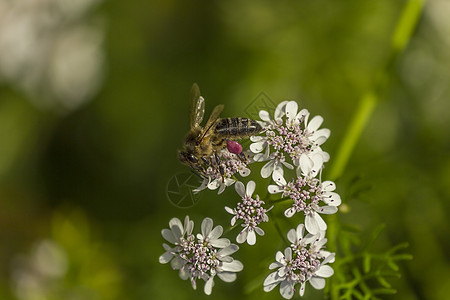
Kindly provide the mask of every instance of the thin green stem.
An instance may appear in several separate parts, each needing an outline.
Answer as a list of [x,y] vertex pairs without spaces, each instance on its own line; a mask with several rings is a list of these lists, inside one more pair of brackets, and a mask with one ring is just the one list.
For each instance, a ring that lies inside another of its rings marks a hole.
[[269,203],[274,204],[275,204],[289,200],[291,200],[291,198],[289,197],[284,197],[284,198],[273,200],[268,200]]

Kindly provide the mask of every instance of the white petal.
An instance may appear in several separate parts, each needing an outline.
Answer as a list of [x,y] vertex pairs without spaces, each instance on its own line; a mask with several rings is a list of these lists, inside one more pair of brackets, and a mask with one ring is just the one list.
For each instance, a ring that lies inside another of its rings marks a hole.
[[331,133],[331,131],[330,130],[326,128],[322,128],[314,132],[315,133],[311,136],[312,140],[316,140],[316,141],[320,138],[324,138],[325,140],[326,141],[329,137]]
[[296,230],[294,229],[292,229],[288,231],[287,236],[288,240],[293,244],[296,244],[297,242],[297,237]]
[[159,257],[159,261],[161,264],[165,264],[169,262],[173,257],[173,253],[172,255],[170,252],[166,252],[164,253]]
[[323,265],[327,263],[333,263],[335,260],[335,253],[331,253],[325,250],[323,250],[322,249],[321,254],[325,255],[325,259],[322,262]]
[[206,295],[210,295],[212,291],[212,289],[214,285],[214,280],[213,282],[214,276],[211,276],[205,284],[204,289],[204,291]]
[[308,214],[305,218],[305,226],[307,231],[313,234],[315,234],[319,232],[319,227],[315,218],[312,216]]
[[204,238],[208,237],[209,233],[210,233],[213,226],[213,220],[210,218],[205,218],[202,222],[201,227],[201,231]]
[[278,185],[269,185],[268,188],[268,192],[272,194],[279,193],[283,191],[283,189]]
[[302,173],[306,175],[310,174],[311,171],[314,165],[313,161],[311,160],[307,154],[304,153],[300,155],[299,163]]
[[194,222],[191,220],[189,220],[189,216],[186,216],[185,218],[184,225],[184,229],[187,234],[191,234],[194,226]]
[[316,137],[314,136],[310,138],[312,139],[310,140],[314,141],[313,147],[314,146],[319,146],[323,144],[327,141],[327,138],[323,136]]
[[275,177],[274,180],[279,186],[283,186],[286,185],[286,181],[283,176],[283,173],[276,173],[276,176],[273,177]]
[[337,212],[338,210],[336,206],[323,206],[321,207],[320,207],[316,210],[318,213],[325,214],[333,214]]
[[266,137],[260,136],[251,136],[250,139],[252,142],[258,142],[262,140],[266,140]]
[[338,194],[334,192],[328,192],[324,194],[323,201],[329,205],[335,206],[339,206],[341,203],[342,202],[340,197],[339,194]]
[[243,270],[243,265],[240,261],[236,260],[231,261],[233,262],[229,262],[231,263],[224,262],[222,268],[224,271],[235,272],[239,272]]
[[297,239],[302,239],[304,234],[305,226],[305,225],[301,223],[301,224],[298,225],[296,229],[296,233]]
[[163,247],[165,250],[171,252],[169,251],[173,251],[172,247],[171,247],[168,245],[164,243],[163,242]]
[[181,268],[179,272],[179,275],[182,280],[185,280],[189,278],[190,273],[186,270],[184,269],[186,268]]
[[274,116],[275,120],[276,120],[282,117],[285,113],[285,108],[287,104],[290,101],[284,101],[280,103],[275,110]]
[[263,286],[263,289],[265,292],[269,292],[273,290],[279,283],[280,282],[276,282],[274,283],[268,284]]
[[259,153],[263,151],[264,147],[264,146],[266,142],[265,140],[257,142],[251,144],[250,147],[251,152],[255,153]]
[[292,259],[292,249],[289,247],[287,247],[284,252],[284,256],[288,262],[289,261]]
[[221,272],[216,275],[223,281],[226,282],[231,282],[235,281],[237,277],[236,273],[230,272]]
[[307,109],[303,109],[299,111],[295,118],[298,120],[301,120],[308,115],[309,115],[309,113]]
[[286,281],[282,281],[280,285],[280,293],[283,298],[287,299],[291,299],[293,296],[294,292],[294,288],[292,284],[290,282]]
[[230,223],[232,227],[233,226],[234,226],[237,220],[237,218],[235,215],[234,218],[233,216]]
[[327,265],[323,265],[319,268],[320,269],[316,271],[315,275],[326,278],[330,277],[334,274],[334,270],[329,266]]
[[195,189],[193,191],[194,194],[196,194],[201,191],[205,189],[206,189],[207,185],[208,187],[209,181],[208,179],[204,179],[201,185]]
[[323,151],[321,151],[320,154],[322,155],[323,161],[324,162],[328,162],[330,158],[330,156],[327,152]]
[[260,119],[267,122],[271,121],[271,120],[270,116],[268,112],[264,110],[261,110],[259,113],[259,115]]
[[281,251],[277,251],[275,258],[276,258],[276,261],[283,264],[284,262],[284,255]]
[[245,168],[243,168],[238,171],[241,176],[244,177],[248,176],[251,172],[249,168],[243,167]]
[[268,178],[272,173],[274,169],[274,162],[272,161],[270,161],[264,165],[261,170],[261,176],[264,178]]
[[260,154],[256,154],[253,158],[254,161],[258,162],[262,162],[267,160],[268,159],[268,155],[264,153],[264,154],[262,153],[258,153]]
[[296,209],[293,207],[291,207],[289,208],[284,211],[284,215],[288,218],[292,217],[296,212]]
[[257,227],[254,229],[257,234],[261,236],[263,236],[265,234],[263,230],[261,228]]
[[245,187],[243,183],[239,181],[237,183],[236,181],[235,188],[236,192],[240,195],[238,196],[244,197],[245,195]]
[[171,230],[167,229],[162,229],[161,233],[164,239],[165,239],[169,242],[173,244],[177,243],[178,241],[174,236]]
[[227,185],[225,184],[219,184],[219,188],[220,187],[217,194],[219,195],[220,194],[224,191]]
[[234,210],[226,206],[224,207],[227,212],[233,215],[235,214]]
[[218,256],[222,257],[230,255],[236,252],[239,248],[238,246],[234,244],[230,244],[229,246],[222,249],[218,251]]
[[220,185],[220,184],[218,180],[214,180],[207,184],[208,189],[213,190],[217,189]]
[[211,245],[212,245],[217,248],[224,248],[229,246],[230,244],[230,243],[229,239],[225,238],[219,238],[221,239],[212,240],[210,241]]
[[325,230],[327,229],[327,225],[320,215],[317,213],[313,213],[313,218],[315,219],[320,230]]
[[185,264],[187,262],[179,257],[175,257],[170,261],[171,263],[171,265],[172,269],[176,270],[177,269],[181,269]]
[[225,256],[223,257],[219,257],[219,259],[223,262],[227,262],[229,263],[233,261],[234,259],[230,256]]
[[279,268],[283,266],[281,263],[277,262],[274,262],[270,264],[269,267],[270,270],[277,268]]
[[323,117],[319,116],[315,116],[309,123],[307,127],[309,132],[313,132],[317,130],[323,122]]
[[265,279],[263,283],[264,286],[271,284],[272,284],[278,281],[277,275],[277,271],[270,273]]
[[310,283],[314,288],[319,290],[324,288],[325,284],[325,279],[321,278],[322,277],[317,277],[313,276],[309,281],[310,281]]
[[272,174],[272,178],[276,183],[284,181],[284,171],[281,165],[282,164],[275,164],[274,166],[274,170]]
[[298,108],[298,104],[294,101],[289,101],[286,106],[286,117],[290,119],[289,120],[291,123],[295,118],[297,114]]
[[179,219],[177,218],[172,218],[169,223],[169,226],[176,240],[179,240],[180,237],[183,236],[183,229],[184,231],[183,225]]
[[336,186],[334,182],[330,181],[325,181],[323,182],[322,183],[322,190],[328,192],[334,191],[336,188]]
[[236,240],[239,243],[244,243],[246,241],[248,233],[248,231],[249,230],[245,229],[243,230],[237,235]]
[[294,166],[293,165],[289,163],[284,161],[285,162],[282,162],[283,165],[289,169],[292,170],[294,169]]
[[210,240],[214,240],[219,238],[222,234],[223,233],[223,229],[221,225],[217,226],[210,232],[209,236],[208,236]]
[[254,231],[253,230],[248,232],[247,239],[246,239],[248,244],[250,245],[254,245],[256,242],[256,235]]
[[301,283],[301,288],[300,286],[299,292],[300,296],[303,296],[305,291],[305,283],[303,283],[305,282]]
[[250,197],[251,197],[253,193],[255,190],[256,185],[254,181],[250,181],[247,183],[246,190],[245,194]]

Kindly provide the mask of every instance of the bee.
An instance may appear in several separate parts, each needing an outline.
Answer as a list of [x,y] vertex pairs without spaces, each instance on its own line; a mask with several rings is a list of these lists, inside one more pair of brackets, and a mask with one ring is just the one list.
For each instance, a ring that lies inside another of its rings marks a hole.
[[191,89],[190,98],[190,129],[185,138],[184,143],[184,149],[178,152],[178,157],[180,161],[188,166],[194,171],[206,176],[206,170],[210,165],[219,170],[223,178],[224,172],[223,167],[220,159],[218,153],[226,147],[230,152],[235,154],[242,160],[246,160],[246,156],[242,151],[242,146],[234,140],[248,137],[256,134],[262,131],[261,125],[254,120],[240,117],[230,118],[220,118],[220,115],[224,108],[224,105],[217,105],[212,112],[204,127],[200,125],[203,119],[205,110],[205,99],[200,95],[200,91],[198,85],[194,83]]

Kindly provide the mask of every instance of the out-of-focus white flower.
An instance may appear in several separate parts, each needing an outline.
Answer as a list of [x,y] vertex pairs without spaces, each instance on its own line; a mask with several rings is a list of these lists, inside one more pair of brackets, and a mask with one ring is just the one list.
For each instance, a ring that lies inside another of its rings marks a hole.
[[98,89],[102,78],[104,55],[102,46],[104,33],[103,26],[97,22],[86,22],[87,15],[100,0],[85,0],[75,1],[53,0],[0,0],[0,81],[4,81],[24,90],[30,95],[30,99],[41,107],[69,110],[74,109],[91,99]]
[[14,287],[14,292],[19,299],[27,300],[32,299],[46,299],[50,293],[51,286],[55,284],[59,279],[64,277],[68,268],[68,260],[66,252],[59,244],[52,240],[42,240],[34,248],[31,255],[17,257],[15,261],[17,265],[12,274]]
[[[336,185],[331,181],[320,182],[318,178],[304,177],[299,176],[299,177],[288,182],[287,183],[283,177],[279,177],[276,181],[277,185],[269,185],[268,190],[270,194],[282,193],[282,197],[288,197],[293,200],[292,206],[285,210],[284,215],[289,218],[295,214],[301,212],[305,215],[305,222],[306,228],[310,233],[315,234],[322,230],[327,230],[327,225],[319,214],[332,214],[338,211],[337,205],[338,207],[341,203],[340,195],[334,192]],[[322,201],[326,205],[320,206],[320,205]]]
[[236,272],[242,271],[243,267],[241,262],[233,259],[230,255],[239,249],[238,245],[231,244],[229,240],[225,238],[220,238],[224,230],[220,225],[213,228],[213,221],[209,218],[205,218],[201,225],[201,233],[195,237],[192,233],[194,223],[186,215],[184,226],[178,218],[173,218],[169,223],[170,229],[162,229],[162,236],[170,243],[174,245],[173,247],[163,243],[163,247],[167,251],[159,257],[159,262],[164,264],[170,262],[173,269],[179,270],[180,277],[184,280],[190,279],[193,289],[197,288],[197,279],[201,279],[205,281],[204,291],[207,296],[211,294],[214,283],[214,278],[216,275],[225,282],[233,282],[236,278]]
[[243,229],[238,235],[236,239],[237,243],[244,243],[246,240],[249,245],[254,245],[256,242],[256,233],[262,236],[265,232],[257,226],[263,222],[268,222],[269,219],[266,213],[272,208],[266,209],[263,206],[265,203],[259,199],[259,195],[256,195],[256,199],[251,198],[255,188],[255,181],[248,181],[246,188],[242,182],[237,182],[235,185],[236,192],[242,197],[242,201],[238,203],[237,207],[233,209],[225,207],[226,211],[234,216],[231,220],[231,224],[233,227],[238,219],[243,221],[242,225]]
[[193,190],[195,194],[207,188],[211,190],[215,190],[218,189],[218,194],[221,194],[225,189],[227,187],[232,185],[236,182],[235,175],[237,172],[240,176],[245,177],[250,174],[250,170],[247,165],[253,161],[250,160],[246,161],[239,158],[236,154],[231,153],[226,149],[224,149],[217,154],[221,162],[216,162],[216,158],[213,156],[210,158],[211,164],[206,170],[206,174],[200,174],[203,178],[201,185],[197,188]]
[[[305,109],[298,111],[298,104],[294,101],[284,101],[278,105],[275,111],[274,119],[271,119],[269,113],[265,111],[260,111],[261,124],[264,129],[263,133],[266,136],[259,136],[251,137],[252,144],[250,146],[250,150],[255,154],[254,161],[268,161],[261,170],[261,177],[266,178],[271,175],[275,181],[277,177],[283,176],[283,165],[289,169],[293,169],[293,165],[301,168],[305,173],[316,176],[318,172],[322,167],[324,162],[329,161],[329,155],[321,149],[321,145],[326,141],[330,134],[330,129],[319,129],[324,119],[320,116],[316,116],[309,121],[310,113]],[[292,164],[286,161],[288,156]]]
[[287,237],[292,244],[284,250],[284,255],[280,250],[275,254],[276,261],[269,266],[269,269],[278,269],[268,275],[263,283],[264,291],[268,292],[274,289],[278,285],[280,285],[280,293],[283,298],[288,299],[292,298],[297,284],[300,284],[299,294],[303,297],[306,282],[309,282],[316,289],[323,289],[325,285],[325,278],[332,276],[334,272],[332,268],[326,264],[334,261],[334,253],[330,253],[321,249],[327,241],[324,237],[325,233],[321,232],[314,235],[309,233],[304,237],[304,224],[299,224],[296,229],[292,229],[288,232]]

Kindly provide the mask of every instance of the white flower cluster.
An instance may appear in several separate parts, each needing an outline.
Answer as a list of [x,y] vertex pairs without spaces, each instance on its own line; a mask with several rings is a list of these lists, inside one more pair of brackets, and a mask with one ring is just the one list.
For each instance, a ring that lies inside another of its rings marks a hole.
[[[324,278],[333,275],[333,269],[326,264],[334,261],[334,255],[321,249],[326,244],[325,231],[328,226],[320,214],[331,214],[336,213],[341,202],[340,196],[334,192],[336,185],[330,181],[322,181],[318,177],[324,165],[329,159],[329,155],[320,148],[330,135],[330,129],[319,129],[323,121],[322,116],[315,116],[310,121],[310,113],[305,109],[298,111],[298,104],[293,101],[284,101],[277,106],[273,120],[267,111],[260,111],[261,124],[264,129],[262,135],[251,137],[252,143],[249,148],[254,154],[254,160],[265,163],[261,170],[261,175],[264,179],[271,175],[276,184],[268,185],[268,193],[273,194],[281,194],[282,199],[292,200],[291,204],[284,212],[285,217],[290,218],[297,214],[304,215],[304,223],[299,224],[296,231],[292,230],[288,232],[288,240],[293,244],[284,250],[284,255],[279,251],[276,256],[276,262],[270,265],[270,269],[279,268],[276,272],[271,273],[264,282],[264,291],[270,291],[280,283],[280,293],[284,298],[289,299],[293,296],[295,284],[300,283],[300,296],[304,294],[305,284],[308,280],[315,289],[322,289],[325,284]],[[286,181],[284,167],[295,170],[295,175]],[[309,233],[304,237],[304,229]]]
[[288,232],[287,237],[292,244],[284,250],[284,254],[278,250],[276,257],[276,261],[269,266],[269,269],[279,269],[271,274],[265,279],[263,286],[266,292],[270,291],[280,284],[280,293],[283,298],[288,299],[292,298],[294,293],[296,284],[300,284],[299,295],[303,296],[305,289],[305,284],[308,280],[312,286],[317,289],[322,289],[325,285],[325,279],[333,275],[333,269],[326,264],[334,261],[334,254],[322,249],[327,240],[324,236],[324,231],[314,235],[309,233],[304,237],[304,224],[299,224],[296,229],[292,229]]
[[[236,237],[237,243],[255,245],[257,235],[262,236],[266,233],[260,226],[269,221],[269,211],[277,204],[283,205],[288,201],[289,205],[279,217],[272,214],[271,218],[283,217],[299,219],[297,228],[289,230],[287,237],[291,245],[276,254],[276,261],[268,267],[277,270],[268,275],[263,284],[264,290],[268,292],[280,284],[280,295],[288,300],[293,297],[296,285],[300,285],[300,296],[304,294],[306,281],[318,290],[325,287],[325,279],[333,275],[334,271],[328,264],[334,262],[334,254],[324,250],[327,225],[321,215],[336,213],[341,202],[340,196],[334,192],[336,185],[331,181],[322,181],[320,177],[323,166],[329,159],[329,155],[320,148],[330,135],[330,129],[319,129],[323,121],[323,117],[317,116],[310,119],[310,113],[305,109],[298,111],[298,104],[293,101],[284,101],[277,106],[272,119],[267,111],[260,111],[262,131],[258,136],[252,136],[248,160],[244,160],[226,149],[217,154],[216,162],[220,162],[221,168],[211,166],[207,169],[201,186],[193,192],[198,192],[207,188],[211,190],[219,189],[219,194],[234,183],[237,194],[242,198],[233,208],[225,206],[225,210],[232,215],[231,222],[232,229],[239,224],[242,228]],[[163,245],[166,251],[160,258],[161,263],[171,262],[172,268],[180,270],[181,279],[190,279],[195,290],[197,278],[206,281],[204,292],[210,295],[215,275],[227,282],[235,281],[237,272],[243,269],[242,263],[232,259],[229,255],[237,251],[239,246],[231,244],[228,239],[219,238],[223,232],[221,225],[212,230],[212,220],[206,217],[202,224],[202,235],[192,236],[193,222],[186,217],[184,227],[176,217],[170,221],[170,228],[162,231],[163,237],[175,246]],[[238,172],[243,178],[250,174],[250,163],[264,163],[261,169],[261,178],[272,178],[273,184],[267,185],[267,197],[263,200],[257,195],[253,196],[256,189],[256,182],[251,180],[245,185],[234,176]],[[285,167],[293,171],[285,171]]]
[[170,262],[173,269],[178,270],[180,277],[184,280],[190,279],[193,289],[197,288],[196,279],[202,279],[206,282],[204,288],[205,294],[210,295],[214,284],[214,278],[216,275],[225,282],[233,282],[236,278],[235,272],[240,272],[243,268],[243,264],[239,261],[233,259],[230,255],[239,249],[238,245],[231,244],[229,240],[225,238],[220,238],[224,230],[220,225],[213,228],[213,221],[209,218],[205,218],[201,225],[201,233],[196,236],[192,234],[194,223],[186,216],[183,227],[182,222],[177,218],[171,219],[169,223],[170,229],[162,229],[162,236],[170,243],[174,245],[173,247],[163,243],[163,247],[167,251],[159,257],[159,262],[164,264]]

